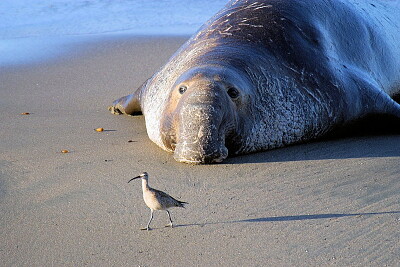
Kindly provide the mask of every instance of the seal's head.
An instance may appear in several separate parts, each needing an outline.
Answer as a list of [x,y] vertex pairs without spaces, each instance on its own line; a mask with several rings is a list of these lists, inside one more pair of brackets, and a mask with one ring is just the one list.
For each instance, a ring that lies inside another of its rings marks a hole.
[[161,128],[162,138],[165,148],[174,153],[174,157],[177,161],[195,164],[219,162],[227,158],[228,153],[233,154],[240,148],[240,141],[243,134],[243,123],[241,123],[242,114],[246,113],[246,105],[250,97],[247,83],[240,74],[231,69],[218,66],[202,66],[185,71],[177,80],[170,93],[168,104],[162,115]]

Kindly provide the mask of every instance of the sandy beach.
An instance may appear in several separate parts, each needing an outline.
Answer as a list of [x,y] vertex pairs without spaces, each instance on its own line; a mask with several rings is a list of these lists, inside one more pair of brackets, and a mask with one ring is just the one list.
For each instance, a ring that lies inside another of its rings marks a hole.
[[[159,148],[148,139],[143,116],[117,116],[109,113],[107,107],[114,100],[133,91],[158,69],[187,38],[183,37],[114,37],[78,44],[67,53],[50,61],[0,68],[0,213],[0,266],[322,266],[400,266],[400,134],[387,131],[381,134],[347,135],[260,153],[231,158],[221,164],[193,166],[175,162],[172,156]],[[143,202],[140,182],[126,182],[143,171],[149,172],[151,186],[169,193],[178,199],[190,203],[186,209],[170,209],[176,228],[164,228],[169,219],[164,211],[156,212],[151,231],[141,231],[149,219],[150,212]],[[94,131],[100,127],[104,128],[103,132]]]

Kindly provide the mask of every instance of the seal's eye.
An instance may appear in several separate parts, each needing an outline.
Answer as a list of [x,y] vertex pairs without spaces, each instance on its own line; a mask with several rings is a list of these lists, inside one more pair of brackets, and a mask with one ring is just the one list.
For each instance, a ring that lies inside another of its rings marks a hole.
[[184,92],[188,89],[187,88],[186,86],[180,86],[179,89],[178,88],[180,94],[186,93]]
[[228,87],[227,90],[228,95],[233,99],[234,99],[238,98],[240,93],[239,92],[236,88],[232,87]]

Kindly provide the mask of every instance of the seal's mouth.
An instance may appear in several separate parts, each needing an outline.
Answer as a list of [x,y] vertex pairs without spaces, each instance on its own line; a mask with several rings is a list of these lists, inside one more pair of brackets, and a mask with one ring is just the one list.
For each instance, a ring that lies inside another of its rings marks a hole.
[[186,143],[182,144],[177,144],[174,153],[174,159],[179,162],[191,164],[202,164],[219,163],[228,157],[228,149],[223,144],[218,148],[212,150],[198,149],[198,145],[189,145]]
[[[191,164],[203,164],[218,163],[222,161],[227,158],[230,150],[225,143],[225,137],[224,133],[218,133],[214,132],[214,135],[203,136],[200,132],[191,136],[186,136],[187,139],[179,138],[174,134],[169,135],[164,137],[164,143],[166,150],[173,153],[173,156],[176,161]],[[177,138],[179,140],[177,143]]]

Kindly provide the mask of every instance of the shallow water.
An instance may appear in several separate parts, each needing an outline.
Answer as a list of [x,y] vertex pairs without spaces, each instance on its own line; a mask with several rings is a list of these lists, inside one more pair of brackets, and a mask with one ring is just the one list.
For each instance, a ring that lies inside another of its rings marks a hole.
[[87,39],[94,36],[113,34],[119,33],[137,35],[189,35],[195,32],[201,25],[226,4],[229,0],[202,1],[194,0],[179,1],[175,0],[161,0],[157,1],[139,0],[121,0],[117,1],[105,0],[79,0],[75,1],[65,0],[43,0],[39,1],[23,0],[2,0],[0,4],[0,65],[20,64],[56,56],[67,49],[78,40]]

